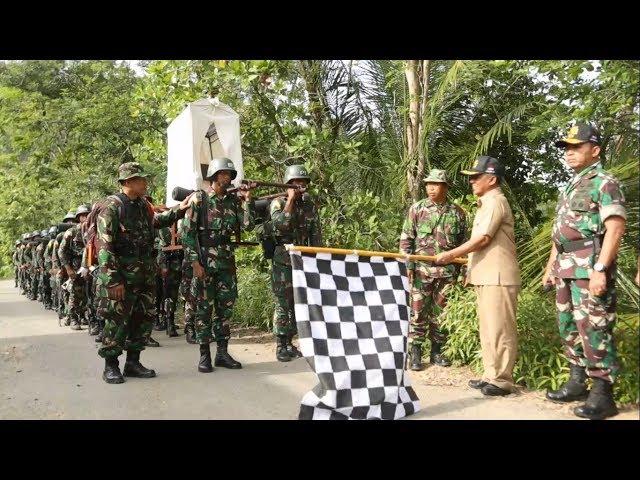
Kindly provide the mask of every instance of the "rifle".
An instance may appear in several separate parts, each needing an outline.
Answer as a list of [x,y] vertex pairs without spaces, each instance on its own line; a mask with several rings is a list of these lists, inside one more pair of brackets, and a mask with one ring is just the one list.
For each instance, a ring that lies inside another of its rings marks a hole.
[[244,179],[240,181],[241,187],[235,187],[227,190],[227,193],[234,193],[242,188],[242,186],[247,187],[250,189],[264,187],[270,187],[288,189],[293,188],[304,192],[305,188],[301,186],[291,184],[272,182],[261,181],[257,180]]

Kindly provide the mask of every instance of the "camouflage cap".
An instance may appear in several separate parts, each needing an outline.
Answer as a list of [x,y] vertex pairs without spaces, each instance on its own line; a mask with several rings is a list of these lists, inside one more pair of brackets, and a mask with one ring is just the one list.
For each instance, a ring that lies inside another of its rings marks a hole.
[[424,183],[444,183],[449,185],[445,170],[436,169],[432,169],[429,173],[423,180]]
[[118,169],[118,181],[122,182],[122,181],[138,177],[147,178],[151,176],[150,174],[144,172],[143,167],[137,162],[128,162],[121,165]]

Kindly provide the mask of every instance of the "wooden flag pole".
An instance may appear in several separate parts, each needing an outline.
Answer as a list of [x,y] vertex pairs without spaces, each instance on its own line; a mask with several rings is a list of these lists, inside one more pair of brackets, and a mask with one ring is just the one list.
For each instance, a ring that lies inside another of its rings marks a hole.
[[[323,247],[318,247],[300,246],[289,244],[286,247],[287,251],[298,251],[308,253],[328,253],[349,255],[352,254],[362,256],[376,256],[390,258],[400,258],[412,261],[422,261],[433,262],[436,258],[435,256],[419,255],[408,255],[400,253],[385,252],[348,249],[343,249]],[[463,264],[467,264],[467,258],[454,258],[451,263]]]

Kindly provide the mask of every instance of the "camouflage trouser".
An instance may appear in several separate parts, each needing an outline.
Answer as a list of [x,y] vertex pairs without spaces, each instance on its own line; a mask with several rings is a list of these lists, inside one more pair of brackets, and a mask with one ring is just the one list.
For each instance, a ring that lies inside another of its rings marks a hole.
[[421,345],[425,343],[425,338],[428,330],[429,339],[432,343],[444,344],[447,338],[445,332],[440,329],[441,318],[443,310],[446,306],[447,302],[446,294],[455,282],[455,278],[451,277],[435,278],[421,275],[417,270],[414,275],[414,279],[411,291],[411,306],[412,310],[410,336],[412,343]]
[[589,377],[603,379],[611,383],[615,382],[619,369],[613,334],[613,330],[616,320],[616,293],[614,280],[608,279],[608,289],[604,296],[594,296],[589,293],[589,279],[558,279],[559,283],[556,287],[556,304],[558,312],[558,322],[559,332],[565,347],[565,352],[569,360],[573,364],[585,367]]
[[[181,275],[182,273],[178,265],[178,269],[169,269],[166,279],[163,279],[163,282],[166,282],[166,295],[164,298],[163,304],[165,313],[167,316],[171,312],[175,313],[181,282]],[[163,291],[164,289],[164,283],[163,285]]]
[[193,275],[193,269],[190,261],[183,261],[182,266],[182,272],[180,286],[180,293],[184,299],[184,319],[185,327],[188,325],[195,326],[195,300],[191,291],[191,286]]
[[18,267],[14,267],[14,287],[18,287],[19,274],[19,270]]
[[273,317],[273,333],[276,335],[283,335],[292,336],[297,333],[297,329],[295,315],[292,280],[292,269],[290,265],[286,265],[278,262],[272,261],[272,268],[271,281],[272,291],[275,296],[276,301],[276,305]]
[[98,286],[98,309],[97,314],[100,319],[104,320],[103,339],[101,347],[98,351],[98,355],[104,358],[119,356],[123,350],[136,352],[144,350],[146,338],[151,333],[156,312],[155,303],[155,275],[149,275],[142,284],[135,284],[125,283],[125,295],[124,300],[119,301],[108,299],[107,290],[104,286]]
[[36,271],[32,269],[30,275],[31,279],[30,286],[30,294],[33,300],[37,298],[39,282],[39,272]]
[[237,297],[237,279],[235,269],[215,269],[205,266],[205,283],[203,287],[203,281],[196,277],[192,278],[191,293],[194,297],[196,306],[195,313],[195,321],[196,341],[200,344],[208,344],[212,341],[228,340],[230,336],[230,321],[233,306]]
[[85,290],[85,280],[78,274],[72,281],[72,288],[69,294],[68,305],[68,313],[72,319],[76,319],[79,323],[84,316],[87,306],[87,302]]
[[42,295],[42,300],[45,305],[51,305],[52,301],[51,294],[51,284],[50,286],[51,281],[50,276],[48,272],[41,272],[40,283]]

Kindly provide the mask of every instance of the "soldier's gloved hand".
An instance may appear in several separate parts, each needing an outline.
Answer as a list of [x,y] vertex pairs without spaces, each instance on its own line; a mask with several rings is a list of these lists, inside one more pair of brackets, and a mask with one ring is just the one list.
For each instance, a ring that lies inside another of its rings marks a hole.
[[124,293],[125,291],[124,284],[119,284],[115,286],[114,287],[108,288],[108,297],[113,300],[120,301],[124,299]]
[[85,267],[81,267],[77,272],[82,278],[86,278],[88,276],[89,270]]

